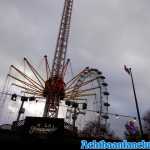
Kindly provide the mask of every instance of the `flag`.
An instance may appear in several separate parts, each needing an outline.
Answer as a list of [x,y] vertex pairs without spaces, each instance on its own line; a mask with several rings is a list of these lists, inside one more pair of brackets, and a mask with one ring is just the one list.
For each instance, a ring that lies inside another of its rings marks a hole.
[[127,68],[125,64],[124,67],[124,68],[126,72],[130,75],[131,71],[131,68]]

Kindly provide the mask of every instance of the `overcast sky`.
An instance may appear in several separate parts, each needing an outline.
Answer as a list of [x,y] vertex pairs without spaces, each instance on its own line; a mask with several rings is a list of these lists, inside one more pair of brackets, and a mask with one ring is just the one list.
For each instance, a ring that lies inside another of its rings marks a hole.
[[[124,64],[132,68],[135,81],[136,90],[140,108],[141,114],[150,109],[150,98],[149,100],[150,92],[150,82],[149,78],[150,74],[150,59],[149,61],[150,53],[150,8],[149,10],[150,0],[74,0],[73,14],[71,26],[71,32],[69,40],[68,51],[67,55],[71,60],[74,73],[78,73],[82,69],[87,66],[93,67],[101,70],[106,77],[106,81],[109,85],[109,90],[110,94],[109,99],[111,105],[110,112],[115,113],[120,113],[126,115],[136,116],[136,112],[134,100],[130,79],[123,69]],[[24,56],[28,57],[35,64],[39,63],[42,58],[46,53],[49,57],[49,61],[52,63],[62,11],[64,0],[0,0],[0,85],[2,86],[10,65],[12,64],[17,66],[21,64]],[[120,119],[112,122],[112,128],[117,132],[123,132],[123,124],[127,121],[124,119]],[[122,125],[122,130],[117,131],[118,125]]]

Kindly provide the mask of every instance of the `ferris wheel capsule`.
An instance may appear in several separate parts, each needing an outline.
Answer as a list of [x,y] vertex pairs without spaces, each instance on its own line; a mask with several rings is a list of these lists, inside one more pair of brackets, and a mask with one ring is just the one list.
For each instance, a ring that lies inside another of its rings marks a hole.
[[106,103],[105,101],[104,106],[109,107],[110,105],[107,101]]
[[108,84],[104,82],[101,84],[106,87],[108,86]]
[[100,78],[104,80],[106,78],[104,76],[100,76]]
[[106,91],[102,93],[105,95],[108,96],[109,94],[110,93]]

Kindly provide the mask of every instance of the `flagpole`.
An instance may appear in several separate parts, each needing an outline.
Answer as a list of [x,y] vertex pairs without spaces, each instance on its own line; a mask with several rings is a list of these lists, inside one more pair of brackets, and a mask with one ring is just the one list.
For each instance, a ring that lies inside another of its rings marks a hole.
[[141,134],[142,140],[143,138],[143,130],[141,120],[139,109],[137,97],[136,95],[134,82],[132,73],[131,68],[129,68],[131,80],[132,81],[132,85],[134,94],[135,101],[137,112],[139,124]]

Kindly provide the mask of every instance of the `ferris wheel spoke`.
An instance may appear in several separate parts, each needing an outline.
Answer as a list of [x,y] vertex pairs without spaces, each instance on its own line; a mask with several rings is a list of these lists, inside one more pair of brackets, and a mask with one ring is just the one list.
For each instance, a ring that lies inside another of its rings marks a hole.
[[66,96],[68,94],[74,93],[77,93],[78,91],[78,94],[82,93],[93,90],[100,88],[100,86],[96,86],[98,87],[94,87],[86,89],[83,90],[79,89],[68,91],[65,92]]
[[83,93],[86,92],[100,88],[100,86],[96,86],[98,87],[95,87],[83,90],[80,90],[79,93]]
[[16,71],[22,76],[26,79],[29,80],[27,81],[34,85],[36,85],[40,87],[41,87],[41,85],[32,79],[27,75],[14,66],[12,64],[11,67],[12,68]]
[[[69,81],[65,84],[69,86],[66,88],[66,89],[70,88],[71,85],[73,84],[74,84],[75,81],[78,81],[76,80],[80,78],[82,73],[84,73],[87,69],[87,67],[79,73]],[[69,84],[70,84],[70,85],[69,85]]]
[[48,80],[51,72],[50,71],[50,67],[48,62],[47,55],[45,55],[44,58],[45,59],[46,71],[47,80]]
[[79,94],[79,97],[83,97],[90,96],[96,96],[96,93],[89,93],[87,94]]
[[74,85],[76,82],[80,77],[81,76],[78,76],[72,80],[69,84],[66,84],[66,88],[64,89],[68,90],[74,88]]
[[29,91],[42,92],[42,90],[40,91],[36,89],[33,89],[22,86],[14,83],[12,83],[12,86],[15,86],[26,90]]
[[[80,77],[75,80],[74,81],[72,84],[67,87],[66,86],[66,90],[71,90],[76,88],[77,89],[81,87],[85,86],[90,83],[96,80],[100,79],[100,76],[94,78],[87,81],[86,82],[82,81],[81,82],[81,78],[80,80],[81,76],[78,76]],[[77,82],[74,86],[73,84],[77,81]],[[84,80],[85,80],[85,79],[84,78]]]
[[69,91],[65,91],[65,95],[72,95],[76,93],[79,93],[79,89],[73,89]]
[[[16,71],[26,79],[29,81],[27,82],[31,82],[30,83],[38,88],[38,86],[41,87],[41,85],[37,83],[37,82],[32,79],[27,75],[15,67],[16,66],[11,65],[11,68],[15,69]],[[11,74],[10,73],[10,75],[11,75]]]
[[89,80],[78,85],[78,88],[82,87],[94,81],[99,79],[101,77],[96,77],[96,78]]
[[70,61],[70,59],[67,59],[67,61],[62,70],[62,75],[60,75],[64,78],[65,75],[68,67],[68,65]]
[[19,78],[15,77],[12,75],[8,74],[8,77],[10,77],[19,82],[27,86],[32,88],[36,88],[40,90],[42,90],[40,88],[35,85],[33,85],[24,81],[20,80]]
[[[24,60],[27,64],[31,70],[33,74],[33,73],[37,80],[38,80],[41,85],[44,88],[44,85],[43,84],[45,83],[45,80],[41,76],[36,69],[31,64],[28,60],[27,58],[24,58]],[[40,80],[42,80],[40,81]],[[41,82],[41,81],[43,81]],[[43,83],[42,83],[43,82]]]
[[65,99],[71,99],[69,100],[73,99],[77,100],[75,99],[81,99],[81,97],[85,97],[96,96],[96,93],[89,93],[83,94],[76,93],[68,95],[67,96],[66,94]]
[[79,88],[74,85],[75,86],[66,90],[65,88],[65,93],[71,93],[78,90]]
[[75,90],[72,89],[68,91],[65,91],[65,94],[68,94],[73,92]]

